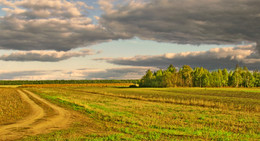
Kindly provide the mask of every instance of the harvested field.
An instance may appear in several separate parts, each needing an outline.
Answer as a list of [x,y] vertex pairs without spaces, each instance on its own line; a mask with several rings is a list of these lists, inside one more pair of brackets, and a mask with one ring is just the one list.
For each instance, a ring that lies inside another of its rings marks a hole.
[[24,140],[41,139],[47,140],[56,139],[62,139],[75,140],[79,139],[86,140],[256,140],[260,138],[259,134],[260,128],[259,120],[260,116],[259,109],[260,89],[254,88],[255,89],[209,88],[205,89],[199,88],[130,88],[108,87],[51,87],[47,88],[29,88],[28,90],[40,95],[42,97],[65,108],[79,112],[91,122],[90,127],[82,122],[71,127],[69,131],[56,132],[49,134],[33,136]]

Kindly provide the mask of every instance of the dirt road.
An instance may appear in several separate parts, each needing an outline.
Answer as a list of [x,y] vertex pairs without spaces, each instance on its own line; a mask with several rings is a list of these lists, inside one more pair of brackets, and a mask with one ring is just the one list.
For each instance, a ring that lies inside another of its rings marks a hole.
[[[69,111],[68,111],[49,102],[41,98],[37,95],[29,91],[25,90],[18,90],[18,92],[23,100],[28,103],[29,103],[31,107],[31,111],[30,115],[29,115],[23,119],[15,123],[7,125],[1,126],[0,127],[0,140],[13,140],[21,138],[27,135],[33,135],[50,132],[50,131],[60,129],[66,128],[67,127],[69,123],[70,115]],[[49,111],[53,112],[51,114],[47,114],[51,112]]]

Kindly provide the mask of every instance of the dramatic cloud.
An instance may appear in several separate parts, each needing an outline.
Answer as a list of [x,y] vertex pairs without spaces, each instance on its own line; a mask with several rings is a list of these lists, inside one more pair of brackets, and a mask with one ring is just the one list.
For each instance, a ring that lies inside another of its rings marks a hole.
[[112,8],[108,6],[105,7],[106,14],[102,15],[99,22],[108,29],[114,32],[129,34],[127,36],[137,36],[143,39],[167,42],[173,42],[187,44],[214,44],[237,43],[244,41],[249,41],[259,43],[257,48],[260,52],[260,25],[259,27],[260,19],[260,0],[151,0],[144,2],[130,2],[129,4],[121,6],[117,5]]
[[100,52],[94,52],[93,50],[87,49],[83,49],[79,51],[70,51],[66,52],[62,51],[58,52],[59,51],[39,51],[35,50],[31,51],[20,51],[5,55],[0,56],[0,60],[7,61],[31,61],[50,62],[56,62],[68,59],[74,57],[78,57],[82,56],[83,57],[87,55],[93,55],[98,53]]
[[[143,39],[153,40],[167,42],[173,42],[187,44],[214,44],[235,43],[243,41],[249,41],[259,43],[260,35],[260,30],[259,26],[260,20],[260,0],[164,0],[140,0],[136,1],[128,0],[99,0],[100,9],[104,11],[104,15],[92,15],[97,19],[99,24],[93,24],[92,19],[87,16],[89,11],[94,8],[81,1],[57,0],[22,0],[16,1],[0,0],[0,5],[7,15],[0,17],[0,49],[31,50],[54,50],[63,51],[85,46],[100,42],[121,39],[128,39],[137,36]],[[260,52],[260,46],[256,47]]]
[[204,67],[213,70],[213,69],[226,68],[230,69],[234,68],[237,63],[242,66],[246,66],[252,70],[256,69],[260,69],[260,56],[254,52],[255,45],[246,45],[244,46],[231,47],[223,48],[215,48],[208,51],[187,52],[179,53],[168,53],[163,55],[151,56],[141,56],[121,58],[99,58],[94,60],[104,60],[110,63],[119,65],[136,66],[151,66],[155,67],[164,68],[172,64],[175,66],[180,67],[183,65],[189,65],[192,67]]
[[120,34],[116,34],[107,30],[100,25],[93,24],[91,18],[87,17],[87,10],[91,9],[93,8],[89,6],[82,2],[78,1],[78,2],[62,0],[54,0],[50,1],[46,0],[28,0],[14,1],[0,0],[0,6],[5,7],[1,9],[6,12],[6,16],[0,17],[0,48],[3,49],[28,50],[53,50],[64,51],[79,47],[81,47],[99,42],[122,38],[126,38],[126,36]]

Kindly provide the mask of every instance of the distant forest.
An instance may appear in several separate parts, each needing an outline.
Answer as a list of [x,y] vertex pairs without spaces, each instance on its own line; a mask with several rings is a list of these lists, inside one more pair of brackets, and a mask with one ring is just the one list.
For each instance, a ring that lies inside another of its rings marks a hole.
[[243,67],[236,66],[235,70],[228,71],[227,69],[222,69],[224,70],[219,69],[214,71],[210,71],[202,67],[197,67],[193,69],[189,66],[187,65],[181,66],[183,67],[179,69],[179,71],[172,65],[171,65],[166,69],[168,70],[160,70],[153,72],[151,70],[147,70],[146,74],[143,76],[139,83],[140,88],[141,87],[260,87],[260,72],[258,71],[253,71],[253,72],[248,70],[247,67]]
[[1,80],[0,83],[0,85],[16,85],[33,84],[78,84],[95,83],[136,83],[134,84],[138,83],[138,80]]

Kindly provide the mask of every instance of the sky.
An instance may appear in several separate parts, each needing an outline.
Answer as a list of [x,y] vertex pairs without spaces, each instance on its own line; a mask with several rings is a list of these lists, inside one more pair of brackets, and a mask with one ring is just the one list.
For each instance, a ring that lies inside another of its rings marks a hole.
[[147,69],[155,70],[164,69],[171,64],[179,68],[184,65],[189,65],[193,68],[198,67],[204,67],[210,70],[223,69],[223,68],[232,69],[238,64],[241,66],[246,66],[251,70],[260,70],[260,0],[254,0],[134,0],[0,0],[0,79],[5,80],[49,80],[64,79],[68,80],[75,79],[138,79],[142,77]]

